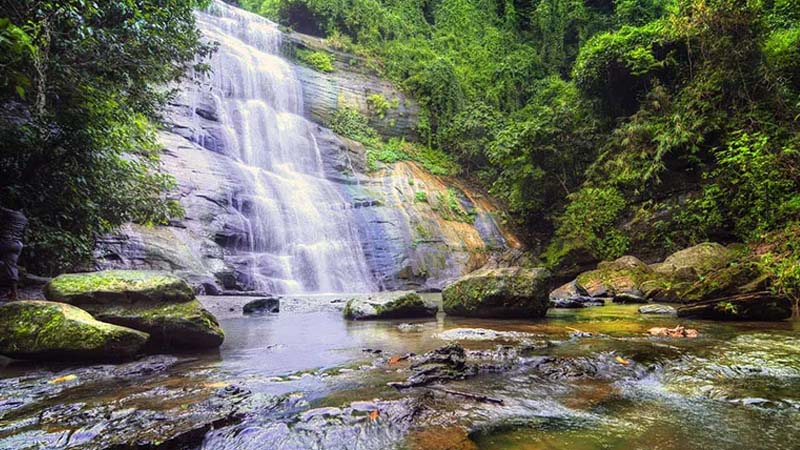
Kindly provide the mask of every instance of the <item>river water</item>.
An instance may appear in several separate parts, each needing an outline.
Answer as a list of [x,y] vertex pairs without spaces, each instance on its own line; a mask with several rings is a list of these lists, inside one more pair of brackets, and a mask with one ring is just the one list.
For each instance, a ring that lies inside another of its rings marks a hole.
[[[455,318],[442,315],[431,321],[347,322],[340,316],[346,295],[321,295],[283,300],[281,313],[247,318],[241,314],[242,297],[209,297],[201,300],[219,317],[227,338],[219,353],[148,357],[133,363],[99,366],[10,364],[0,369],[0,449],[53,448],[110,448],[131,440],[150,445],[137,448],[250,449],[591,449],[800,448],[800,340],[797,323],[721,323],[681,320],[680,324],[700,330],[698,339],[660,339],[647,336],[648,327],[678,325],[675,317],[641,316],[635,306],[615,305],[577,310],[551,310],[542,321],[501,321]],[[396,361],[410,352],[420,354],[456,342],[484,369],[473,377],[399,391],[386,383],[406,380],[414,358]],[[446,394],[441,389],[466,393],[474,397]],[[501,403],[483,401],[473,396],[488,397]]]

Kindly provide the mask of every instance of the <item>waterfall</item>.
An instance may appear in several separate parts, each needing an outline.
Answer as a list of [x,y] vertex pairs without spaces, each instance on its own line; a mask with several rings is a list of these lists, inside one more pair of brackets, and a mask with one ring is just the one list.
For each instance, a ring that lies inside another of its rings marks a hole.
[[[190,107],[186,114],[195,122],[193,140],[207,148],[231,158],[243,184],[232,201],[240,216],[244,237],[234,246],[235,258],[248,275],[248,287],[277,293],[348,292],[376,290],[358,235],[357,219],[343,186],[325,177],[325,155],[321,154],[314,132],[318,126],[304,118],[302,88],[291,65],[280,56],[281,33],[275,23],[215,0],[208,10],[197,13],[198,25],[207,40],[219,43],[218,51],[210,58],[211,74],[195,74],[194,82],[187,93]],[[202,126],[209,120],[214,121],[214,127]]]

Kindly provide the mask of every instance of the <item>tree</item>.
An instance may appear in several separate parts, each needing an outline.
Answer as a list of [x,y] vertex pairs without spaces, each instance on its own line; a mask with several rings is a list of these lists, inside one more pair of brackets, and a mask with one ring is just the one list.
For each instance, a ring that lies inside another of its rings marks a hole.
[[51,273],[89,261],[97,234],[109,232],[124,222],[161,223],[180,212],[178,205],[165,197],[174,180],[158,171],[158,148],[155,134],[161,108],[171,95],[166,84],[180,79],[211,47],[202,43],[194,22],[193,9],[206,3],[202,0],[58,0],[37,0],[25,2],[2,0],[0,6],[0,58],[0,100],[4,114],[0,115],[0,204],[24,211],[31,221],[27,248],[22,259],[29,268]]

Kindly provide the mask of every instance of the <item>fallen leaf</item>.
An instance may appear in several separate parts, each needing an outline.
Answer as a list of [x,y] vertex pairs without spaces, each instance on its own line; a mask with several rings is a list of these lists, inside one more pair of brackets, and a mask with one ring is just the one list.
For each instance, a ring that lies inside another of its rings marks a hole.
[[379,417],[379,412],[378,410],[374,410],[369,413],[369,420],[372,421],[376,421]]
[[614,360],[620,364],[627,366],[630,364],[630,361],[623,358],[619,356],[616,356]]
[[389,359],[388,363],[391,365],[392,365],[396,364],[402,360],[402,357],[400,356],[393,356],[393,357]]
[[69,374],[64,376],[53,379],[49,381],[49,384],[56,384],[71,381],[77,379],[77,376],[73,374]]

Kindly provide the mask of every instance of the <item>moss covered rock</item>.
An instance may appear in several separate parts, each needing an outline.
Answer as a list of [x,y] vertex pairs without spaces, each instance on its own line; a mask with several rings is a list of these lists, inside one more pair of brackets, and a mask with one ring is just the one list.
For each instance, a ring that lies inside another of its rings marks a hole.
[[224,339],[224,333],[216,319],[211,313],[204,309],[196,299],[188,302],[165,303],[145,302],[119,305],[101,304],[87,304],[82,306],[99,320],[147,332],[151,335],[148,347],[153,350],[175,349],[196,349],[215,348],[221,345]]
[[344,310],[344,318],[351,320],[390,319],[403,318],[412,318],[435,317],[439,307],[435,302],[426,300],[413,291],[401,291],[375,294],[365,297],[352,298],[347,303]]
[[585,272],[578,276],[575,282],[578,289],[583,291],[592,297],[603,297],[624,299],[628,301],[640,298],[644,301],[644,295],[640,289],[641,284],[652,278],[654,271],[647,264],[632,256],[624,256],[613,261],[608,261],[599,263],[596,270]]
[[667,276],[676,281],[692,282],[707,274],[725,267],[735,258],[735,252],[717,243],[708,242],[684,249],[674,253],[666,258],[663,263],[658,264],[653,267],[656,272]]
[[502,268],[500,269],[482,269],[460,278],[443,290],[443,303],[445,312],[452,315],[494,318],[539,318],[545,315],[549,305],[548,295],[550,291],[551,273],[545,269]]
[[128,328],[98,321],[85,311],[67,304],[44,301],[18,301],[0,305],[0,354],[13,358],[24,359],[64,359],[115,360],[129,358],[138,354],[148,340],[148,334]]
[[92,304],[127,304],[144,301],[151,302],[186,302],[194,299],[193,289],[183,280],[165,272],[125,270],[109,270],[100,272],[69,274],[59,275],[45,286],[44,293],[48,300],[68,303],[73,305]]

